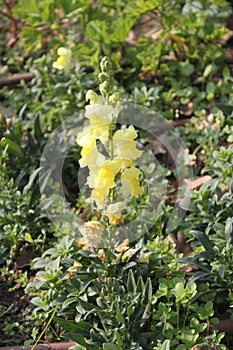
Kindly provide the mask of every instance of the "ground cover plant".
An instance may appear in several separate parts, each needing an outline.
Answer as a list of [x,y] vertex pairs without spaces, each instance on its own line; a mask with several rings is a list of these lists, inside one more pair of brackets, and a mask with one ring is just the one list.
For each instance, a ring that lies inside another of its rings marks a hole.
[[1,0],[1,39],[0,120],[0,262],[1,268],[0,345],[35,345],[41,342],[75,341],[74,349],[181,349],[233,349],[233,297],[232,274],[233,261],[232,236],[233,170],[232,7],[230,2],[217,0],[185,1],[74,1],[20,1]]

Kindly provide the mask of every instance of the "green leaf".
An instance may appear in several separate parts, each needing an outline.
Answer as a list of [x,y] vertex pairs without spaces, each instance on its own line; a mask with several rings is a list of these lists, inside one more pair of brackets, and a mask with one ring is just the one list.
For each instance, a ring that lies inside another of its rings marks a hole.
[[[31,26],[26,26],[22,28],[21,33],[21,37],[24,42],[25,48],[27,51],[28,52],[33,50],[37,50],[41,49],[43,40],[43,32],[38,30],[35,28]],[[41,24],[41,19],[38,20],[38,25]]]
[[206,272],[210,273],[210,270],[205,263],[201,263],[195,259],[193,258],[183,257],[181,258],[175,259],[174,262],[183,263],[187,263],[195,266],[202,270],[206,271]]
[[88,23],[86,29],[86,35],[90,38],[101,43],[107,43],[108,41],[109,34],[107,29],[107,25],[106,21],[97,20],[93,20]]
[[193,274],[192,275],[189,281],[189,282],[193,282],[197,280],[202,280],[206,281],[206,278],[212,274],[209,272],[210,273],[202,272],[199,271]]
[[33,240],[30,233],[26,232],[25,235],[25,240],[28,242],[32,243],[33,241]]
[[54,0],[40,0],[39,4],[40,10],[40,14],[42,19],[47,23],[52,23],[54,20]]
[[33,188],[29,205],[31,206],[35,204],[35,202],[39,199],[45,188],[47,184],[49,178],[51,174],[51,169],[48,169],[45,173],[40,176],[39,179]]
[[127,288],[128,292],[135,293],[136,293],[136,288],[137,288],[134,276],[132,270],[129,270],[127,282]]
[[111,36],[111,41],[114,42],[124,42],[130,30],[133,26],[135,22],[133,19],[125,18],[127,19],[121,19],[117,22],[114,23],[113,32]]
[[225,231],[226,243],[226,247],[229,248],[232,241],[233,224],[233,217],[228,217],[230,218],[227,218],[225,226]]
[[229,115],[233,112],[233,104],[228,104],[218,103],[216,104],[217,108],[218,108],[223,111],[224,114]]
[[183,65],[181,70],[181,74],[184,76],[190,76],[193,72],[194,74],[195,69],[193,65],[191,64],[186,63],[186,64]]
[[218,69],[216,65],[212,63],[212,64],[207,65],[203,73],[203,75],[205,78],[209,76],[210,75],[212,75],[216,73]]
[[214,253],[214,248],[213,250],[214,245],[207,236],[206,234],[200,231],[195,230],[191,230],[190,233],[198,239],[203,246],[207,251],[210,251]]
[[66,339],[71,340],[75,342],[79,345],[84,346],[85,350],[99,350],[99,346],[94,345],[86,343],[85,337],[81,336],[80,335],[76,333],[68,332],[69,333],[65,333],[64,336]]
[[123,314],[121,312],[119,306],[116,313],[116,318],[117,322],[124,324],[125,322],[125,320]]
[[137,282],[137,287],[136,291],[142,293],[143,292],[145,287],[142,276],[140,276]]
[[80,335],[89,336],[89,332],[91,328],[91,327],[87,322],[83,321],[77,322],[70,320],[65,320],[62,318],[55,316],[57,317],[54,317],[55,322],[56,322],[65,330],[67,330],[72,333],[74,332],[74,333],[78,331],[78,332],[82,334]]
[[34,182],[35,179],[39,173],[39,172],[44,168],[40,167],[35,170],[33,172],[30,176],[29,179],[28,184],[24,187],[23,194],[25,195],[32,186]]
[[[70,305],[74,303],[77,303],[77,297],[69,297],[71,298],[67,298],[62,305],[63,310],[64,309],[68,307]],[[66,330],[70,330],[69,328]]]
[[34,135],[37,141],[41,141],[44,137],[43,138],[43,133],[41,128],[40,113],[37,113],[34,124]]
[[208,94],[212,94],[211,93],[213,94],[215,92],[215,88],[216,88],[215,84],[211,82],[208,82],[206,86],[206,90]]
[[39,11],[38,5],[36,0],[19,0],[16,6],[13,7],[13,13],[15,16],[19,15],[21,19],[24,19],[30,17],[31,14],[34,13],[38,13]]
[[115,334],[116,340],[118,345],[122,348],[123,348],[123,342],[119,333],[117,329],[115,332]]
[[226,271],[226,266],[220,266],[218,269],[219,274],[222,279],[223,279]]
[[163,342],[161,349],[162,350],[170,350],[170,341],[171,340],[167,339]]
[[142,303],[145,305],[149,303],[151,301],[152,297],[152,285],[151,280],[149,277],[146,282],[144,291],[143,296]]
[[178,282],[180,283],[177,283],[174,289],[174,293],[176,297],[177,301],[179,301],[185,297],[185,292],[184,283],[182,282]]
[[1,140],[1,145],[2,143],[3,147],[7,147],[7,150],[12,153],[15,154],[15,153],[21,157],[23,157],[23,155],[20,145],[16,143],[12,140],[7,137],[3,137]]
[[69,347],[69,350],[85,350],[85,347],[84,347],[80,345],[76,344],[73,346]]
[[122,350],[122,348],[120,346],[113,344],[104,343],[103,346],[103,350]]

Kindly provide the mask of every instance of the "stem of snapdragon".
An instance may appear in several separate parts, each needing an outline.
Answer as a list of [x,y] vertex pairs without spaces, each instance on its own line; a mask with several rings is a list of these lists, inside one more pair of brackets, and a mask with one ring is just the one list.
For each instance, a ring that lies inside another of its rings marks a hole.
[[114,149],[113,144],[113,140],[111,137],[110,142],[110,159],[113,160],[114,158]]

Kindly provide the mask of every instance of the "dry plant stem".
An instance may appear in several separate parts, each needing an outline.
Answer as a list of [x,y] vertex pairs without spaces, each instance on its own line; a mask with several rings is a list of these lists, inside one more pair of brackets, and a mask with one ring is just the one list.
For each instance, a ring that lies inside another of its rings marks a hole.
[[5,11],[0,10],[0,14],[3,16],[7,17],[9,19],[14,22],[16,22],[16,20],[11,16],[7,13],[3,12]]
[[[40,344],[36,345],[35,350],[68,350],[70,347],[75,345],[77,343],[71,342],[61,342],[63,343],[58,343]],[[19,346],[9,346],[5,347],[0,347],[0,350],[31,350],[32,348],[31,346],[27,347]]]
[[17,24],[18,24],[18,20],[13,17],[12,14],[12,10],[13,6],[17,3],[12,2],[4,1],[4,4],[6,8],[8,13],[6,15],[6,13],[1,11],[2,15],[3,15],[9,18],[12,22],[12,31],[14,35],[15,37],[16,35],[18,27]]
[[34,77],[34,73],[25,73],[23,74],[17,74],[10,77],[8,77],[0,79],[0,87],[2,87],[8,85],[15,85],[19,84],[21,80],[27,81],[31,81]]

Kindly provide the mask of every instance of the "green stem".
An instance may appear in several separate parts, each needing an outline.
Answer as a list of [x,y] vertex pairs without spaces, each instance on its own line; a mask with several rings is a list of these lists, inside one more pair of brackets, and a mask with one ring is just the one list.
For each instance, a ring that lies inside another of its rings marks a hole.
[[190,306],[188,305],[185,315],[183,325],[184,328],[187,320],[187,319],[189,311]]
[[114,158],[114,151],[113,142],[113,138],[111,138],[110,141],[110,157],[112,161]]
[[53,319],[58,308],[58,304],[54,309],[53,312],[50,317],[48,322],[43,330],[37,339],[35,343],[32,347],[31,350],[34,350],[37,345],[46,331],[50,325]]
[[177,302],[176,304],[177,318],[177,333],[179,330],[179,318],[180,306],[180,302]]

